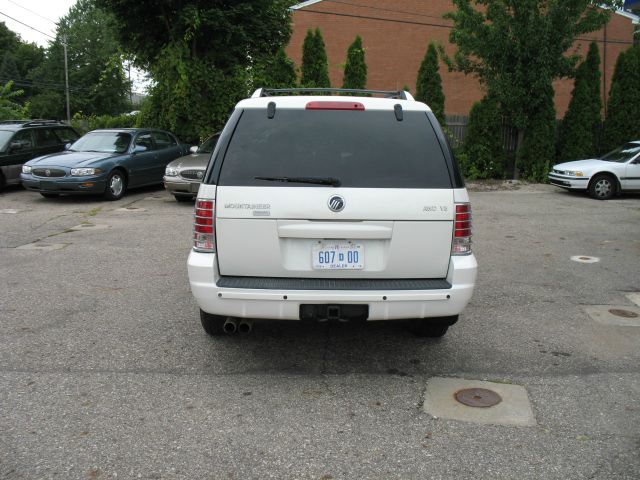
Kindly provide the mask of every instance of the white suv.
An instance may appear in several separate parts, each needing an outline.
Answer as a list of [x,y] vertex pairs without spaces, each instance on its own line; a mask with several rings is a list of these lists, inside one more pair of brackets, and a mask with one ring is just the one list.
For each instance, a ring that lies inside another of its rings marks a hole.
[[[187,261],[191,289],[201,310],[201,322],[207,334],[250,332],[252,319],[340,321],[410,319],[413,332],[423,336],[441,336],[455,323],[472,296],[478,267],[471,249],[471,212],[468,194],[442,129],[427,105],[415,101],[408,92],[352,91],[333,89],[316,91],[259,89],[253,96],[238,103],[214,150],[196,200],[193,248]],[[304,96],[299,93],[325,93],[325,96]],[[358,96],[339,96],[340,92]]]

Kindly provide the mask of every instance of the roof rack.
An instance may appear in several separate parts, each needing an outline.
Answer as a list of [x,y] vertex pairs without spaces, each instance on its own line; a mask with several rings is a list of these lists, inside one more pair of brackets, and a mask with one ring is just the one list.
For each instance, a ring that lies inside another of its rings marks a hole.
[[0,120],[0,124],[4,125],[15,124],[24,124],[29,122],[29,120],[2,120],[1,122]]
[[36,119],[35,119],[25,122],[23,126],[32,126],[45,125],[58,124],[62,124],[62,122],[57,120]]
[[365,89],[324,88],[287,88],[281,89],[261,88],[254,93],[254,97],[269,97],[283,94],[304,93],[353,93],[365,95],[380,95],[386,98],[406,100],[408,99],[406,92],[402,91],[369,90]]

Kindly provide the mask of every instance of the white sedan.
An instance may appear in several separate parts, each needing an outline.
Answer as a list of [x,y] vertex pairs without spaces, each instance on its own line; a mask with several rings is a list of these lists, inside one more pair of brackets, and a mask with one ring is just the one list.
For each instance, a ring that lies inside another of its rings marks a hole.
[[640,139],[625,144],[598,159],[579,160],[559,164],[554,166],[548,177],[551,184],[570,190],[586,190],[592,198],[605,200],[623,192],[640,191]]

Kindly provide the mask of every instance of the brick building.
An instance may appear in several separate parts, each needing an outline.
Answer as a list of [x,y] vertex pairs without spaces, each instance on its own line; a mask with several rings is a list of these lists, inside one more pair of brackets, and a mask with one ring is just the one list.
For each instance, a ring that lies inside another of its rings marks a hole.
[[[443,14],[455,8],[450,0],[394,0],[311,0],[293,6],[293,33],[287,52],[298,67],[301,63],[302,44],[308,29],[320,28],[326,44],[331,84],[338,87],[342,85],[343,70],[347,49],[357,35],[362,36],[368,70],[367,88],[395,90],[407,85],[415,92],[415,83],[418,70],[430,40],[443,44],[448,55],[453,55],[456,47],[448,42],[452,22],[442,18]],[[581,37],[574,43],[574,51],[585,56],[592,39],[600,46],[602,77],[602,97],[607,98],[616,61],[619,53],[633,45],[634,29],[639,17],[623,12],[612,15],[608,24],[602,30]],[[448,115],[467,115],[474,102],[482,98],[484,94],[479,83],[475,78],[455,72],[450,72],[442,62],[440,70],[446,101],[445,110]],[[570,100],[573,82],[570,78],[555,82],[557,118],[563,118]]]

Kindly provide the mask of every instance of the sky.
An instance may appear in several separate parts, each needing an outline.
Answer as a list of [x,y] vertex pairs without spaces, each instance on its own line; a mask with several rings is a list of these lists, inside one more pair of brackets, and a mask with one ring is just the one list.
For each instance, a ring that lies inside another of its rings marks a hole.
[[[69,9],[75,4],[77,0],[0,0],[0,20],[11,30],[19,34],[23,41],[34,42],[43,47],[47,47],[55,35],[57,21],[68,13]],[[133,90],[139,92],[146,91],[147,83],[142,72],[132,68],[132,79],[134,83]],[[7,18],[11,16],[14,20]]]
[[[46,36],[45,34],[55,37],[55,33],[56,27],[55,23],[60,18],[66,15],[76,0],[0,0],[0,12],[5,15],[0,15],[0,21],[3,21],[9,29],[19,34],[24,41],[34,42],[43,47],[47,47],[49,42],[52,38]],[[32,27],[40,32],[34,30],[15,21],[10,19],[5,14]]]

